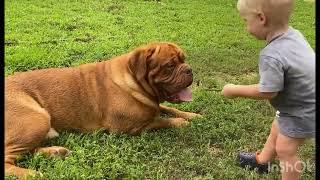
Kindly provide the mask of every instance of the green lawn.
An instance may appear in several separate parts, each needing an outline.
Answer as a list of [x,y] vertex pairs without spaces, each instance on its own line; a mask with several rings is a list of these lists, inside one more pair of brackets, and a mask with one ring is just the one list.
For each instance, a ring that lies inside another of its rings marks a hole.
[[[67,147],[73,151],[72,155],[64,159],[49,159],[39,155],[23,155],[18,161],[19,166],[40,170],[46,179],[205,179],[274,179],[279,177],[279,172],[263,175],[240,168],[235,161],[237,153],[242,150],[255,151],[262,148],[270,129],[274,114],[272,107],[265,101],[257,101],[246,99],[238,99],[230,100],[222,97],[219,92],[226,83],[243,84],[258,83],[258,54],[264,43],[256,40],[248,34],[236,10],[236,0],[165,0],[161,1],[149,0],[94,0],[90,1],[50,0],[5,0],[5,75],[15,72],[52,67],[74,66],[85,63],[104,60],[125,53],[142,44],[155,41],[171,41],[181,46],[187,54],[187,60],[193,68],[195,76],[192,87],[194,98],[193,102],[171,106],[188,111],[199,112],[205,117],[193,121],[188,127],[181,129],[165,129],[136,136],[102,133],[82,134],[74,132],[64,132],[56,139],[46,142],[45,145],[57,145]],[[309,2],[297,1],[291,24],[305,35],[311,46],[315,48],[315,4]],[[315,144],[311,140],[300,151],[302,160],[309,162],[309,169],[303,173],[302,179],[314,179],[315,173],[314,161],[315,155]]]

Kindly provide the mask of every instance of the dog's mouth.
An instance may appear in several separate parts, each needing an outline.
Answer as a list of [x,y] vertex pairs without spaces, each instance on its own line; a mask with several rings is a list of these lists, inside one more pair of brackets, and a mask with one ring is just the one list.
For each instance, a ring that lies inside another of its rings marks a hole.
[[167,101],[173,103],[177,103],[188,102],[192,101],[192,92],[190,87],[187,87],[183,89],[178,92],[175,93],[167,98]]

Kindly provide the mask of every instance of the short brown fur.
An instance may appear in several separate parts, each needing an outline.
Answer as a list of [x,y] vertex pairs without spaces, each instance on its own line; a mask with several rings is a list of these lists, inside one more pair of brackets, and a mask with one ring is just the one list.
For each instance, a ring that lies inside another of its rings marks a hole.
[[[179,47],[171,43],[153,43],[138,48],[127,54],[102,62],[85,64],[78,67],[46,69],[19,73],[5,78],[5,169],[6,175],[15,175],[21,178],[25,178],[29,175],[34,175],[38,172],[15,166],[14,161],[18,155],[28,152],[40,152],[50,155],[64,155],[69,154],[67,149],[58,146],[48,147],[39,147],[41,142],[47,137],[51,137],[57,131],[73,129],[83,132],[90,132],[94,130],[103,129],[113,132],[120,132],[136,135],[146,130],[170,127],[181,127],[187,124],[186,120],[200,115],[194,113],[184,112],[158,104],[164,101],[170,101],[169,97],[175,90],[185,88],[192,83],[191,69],[184,61],[184,54]],[[174,65],[171,73],[165,70],[168,61]],[[166,113],[175,117],[163,118],[159,116],[160,112]]]

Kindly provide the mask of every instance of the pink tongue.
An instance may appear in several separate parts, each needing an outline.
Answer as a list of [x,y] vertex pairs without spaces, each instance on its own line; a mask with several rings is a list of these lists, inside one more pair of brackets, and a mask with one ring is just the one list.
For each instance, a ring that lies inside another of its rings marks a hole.
[[184,89],[179,92],[178,93],[177,95],[180,100],[183,101],[192,101],[192,94],[191,89],[187,88]]

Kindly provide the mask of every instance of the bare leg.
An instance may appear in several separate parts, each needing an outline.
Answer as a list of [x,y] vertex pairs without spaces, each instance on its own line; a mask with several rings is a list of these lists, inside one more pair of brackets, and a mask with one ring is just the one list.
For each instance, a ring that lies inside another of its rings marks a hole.
[[275,119],[272,124],[271,130],[267,140],[265,144],[264,143],[264,147],[261,152],[258,156],[257,161],[258,159],[258,163],[263,164],[270,162],[274,157],[276,153],[276,142],[279,131],[277,122]]
[[276,152],[280,161],[280,164],[282,168],[281,172],[282,180],[297,180],[300,178],[301,172],[302,167],[297,153],[298,152],[298,148],[304,143],[305,139],[301,139],[288,137],[283,135],[279,133],[277,138],[276,145]]

